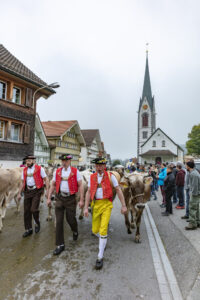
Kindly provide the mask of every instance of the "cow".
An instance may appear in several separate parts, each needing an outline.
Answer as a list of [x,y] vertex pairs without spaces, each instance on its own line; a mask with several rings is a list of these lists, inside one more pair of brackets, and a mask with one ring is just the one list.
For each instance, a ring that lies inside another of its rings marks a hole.
[[2,231],[3,225],[2,221],[5,217],[6,213],[6,209],[10,202],[14,199],[16,203],[17,211],[18,213],[19,211],[20,202],[17,199],[17,195],[18,195],[21,183],[21,176],[23,168],[3,169],[1,167],[0,172],[0,222],[0,232]]
[[[145,207],[145,203],[150,199],[151,193],[151,187],[152,177],[150,177],[145,173],[143,174],[135,172],[133,173],[125,176],[121,178],[120,184],[122,188],[122,192],[123,192],[127,208],[127,212],[125,215],[125,224],[127,228],[127,233],[130,234],[132,233],[131,228],[136,228],[135,240],[136,244],[141,242],[140,233],[140,226],[142,214]],[[131,221],[130,223],[129,216],[129,211],[131,215]]]

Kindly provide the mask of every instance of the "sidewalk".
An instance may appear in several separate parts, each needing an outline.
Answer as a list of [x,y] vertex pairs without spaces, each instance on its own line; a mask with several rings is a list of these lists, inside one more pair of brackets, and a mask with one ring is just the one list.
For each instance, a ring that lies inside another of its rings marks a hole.
[[[185,215],[185,209],[181,210],[175,208],[176,204],[173,204],[173,214],[168,217],[161,217],[163,221],[163,225],[167,220],[166,219],[170,220],[178,230],[185,238],[190,244],[198,253],[200,256],[200,228],[196,229],[197,230],[189,231],[185,230],[185,226],[189,223],[185,220],[181,219],[181,216]],[[199,300],[200,298],[200,273],[196,275],[196,279],[191,286],[191,287],[190,291],[185,299],[190,300]],[[152,209],[156,209],[157,213],[163,211],[165,211],[165,209],[161,209],[159,205],[161,204],[161,196],[160,191],[157,193],[158,199],[157,201],[151,200],[149,203],[149,207]],[[188,256],[186,260],[183,257],[183,262],[184,264],[187,259],[188,263],[188,267],[189,269],[191,265],[191,270],[193,269],[192,266],[192,262],[194,262],[194,257],[191,252],[191,256],[190,258],[190,253],[187,253],[187,257]],[[185,246],[185,251],[189,252],[189,248]],[[179,249],[177,247],[177,250],[179,254]],[[160,219],[160,216],[157,216],[158,219]],[[177,245],[179,242],[177,238],[177,240]],[[187,276],[185,273],[183,276]],[[184,247],[182,244],[181,247]],[[162,238],[165,239],[165,237]]]

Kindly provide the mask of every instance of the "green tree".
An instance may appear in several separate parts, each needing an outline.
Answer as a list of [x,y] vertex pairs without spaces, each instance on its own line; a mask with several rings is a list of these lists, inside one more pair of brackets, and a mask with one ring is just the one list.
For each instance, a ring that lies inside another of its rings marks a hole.
[[195,155],[200,155],[200,124],[196,125],[194,125],[191,131],[188,135],[189,140],[186,142],[186,146],[188,153],[188,154]]
[[121,164],[121,160],[119,159],[115,159],[112,164],[113,167],[117,165]]

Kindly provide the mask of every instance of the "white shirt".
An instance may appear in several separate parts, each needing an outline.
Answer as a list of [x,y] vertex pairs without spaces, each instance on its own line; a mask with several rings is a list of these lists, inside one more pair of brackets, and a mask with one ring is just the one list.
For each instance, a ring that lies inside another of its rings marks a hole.
[[[35,181],[33,175],[35,169],[35,165],[31,166],[33,167],[27,169],[27,177],[26,182],[27,186],[35,186]],[[40,174],[43,179],[44,177],[45,179],[46,175],[44,168],[41,167],[41,171]],[[22,174],[21,179],[24,180],[24,172],[22,172]]]
[[[96,199],[103,199],[103,190],[100,186],[100,188],[97,188],[97,190],[95,196]],[[112,174],[111,173],[111,178],[113,186],[116,187],[119,185],[117,180],[115,176]],[[102,180],[104,174],[100,175],[97,173],[98,184],[100,184]],[[90,174],[90,179],[88,183],[88,187],[90,188],[91,184],[91,176]]]
[[[60,189],[60,191],[65,193],[69,193],[69,188],[68,181],[66,180],[61,180]],[[69,166],[66,171],[63,167],[62,171],[61,176],[63,178],[68,178],[71,172],[71,167]],[[77,169],[77,181],[81,181],[82,179],[82,177],[79,171]],[[56,182],[56,172],[55,172],[53,177],[53,181]]]

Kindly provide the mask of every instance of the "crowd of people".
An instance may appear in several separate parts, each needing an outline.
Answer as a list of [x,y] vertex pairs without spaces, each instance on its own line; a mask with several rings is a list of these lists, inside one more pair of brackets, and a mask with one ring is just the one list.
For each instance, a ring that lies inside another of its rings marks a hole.
[[200,175],[198,170],[195,166],[193,159],[183,164],[184,163],[179,162],[163,163],[156,165],[152,165],[146,166],[138,164],[136,166],[132,166],[129,171],[145,172],[152,177],[151,190],[151,198],[157,201],[157,192],[160,190],[162,197],[162,202],[159,206],[166,209],[162,212],[162,216],[168,216],[173,213],[173,203],[175,208],[179,210],[185,210],[185,214],[181,218],[185,220],[189,223],[185,228],[187,230],[194,230],[200,227]]

